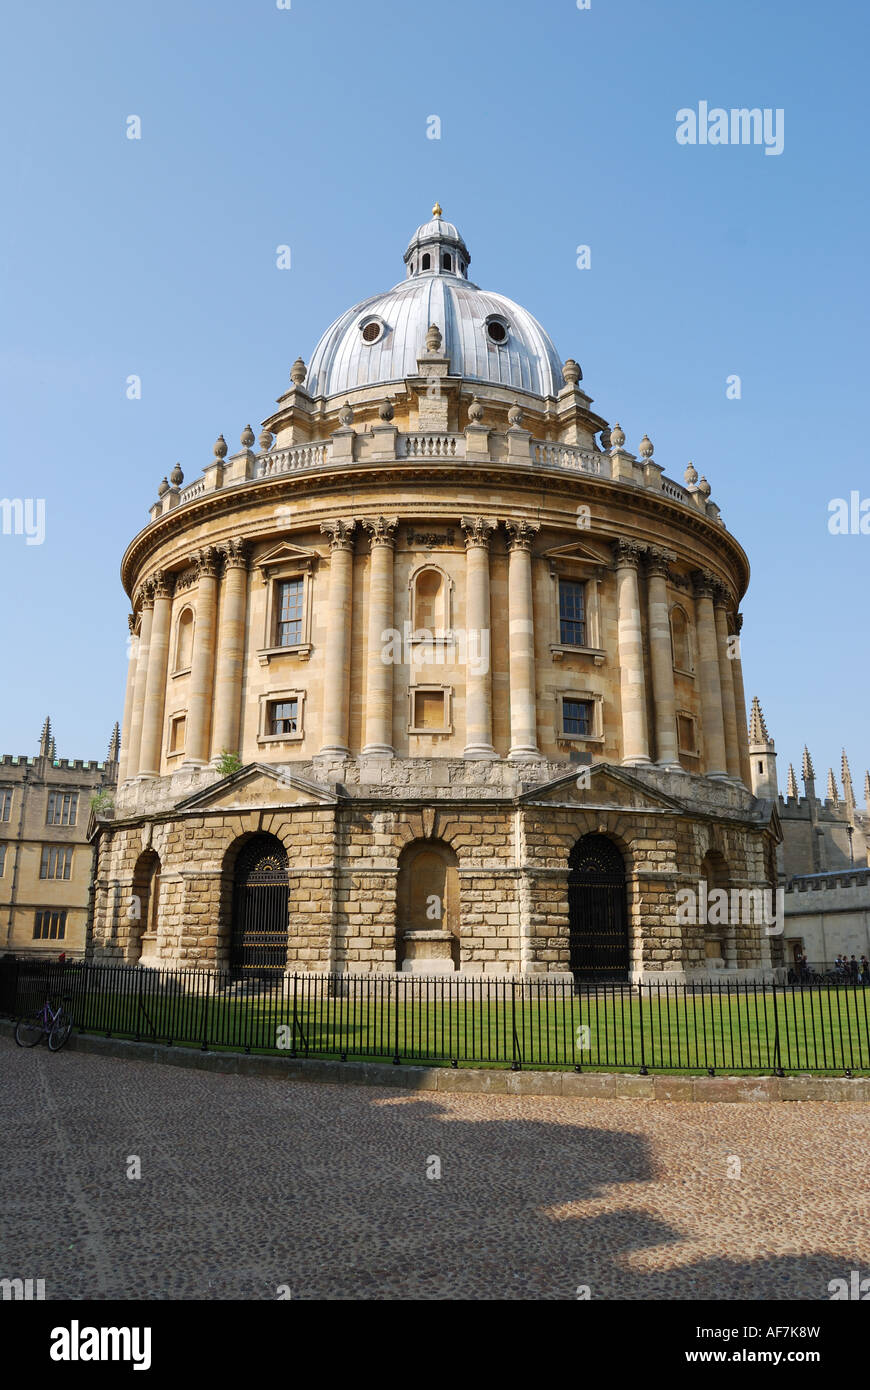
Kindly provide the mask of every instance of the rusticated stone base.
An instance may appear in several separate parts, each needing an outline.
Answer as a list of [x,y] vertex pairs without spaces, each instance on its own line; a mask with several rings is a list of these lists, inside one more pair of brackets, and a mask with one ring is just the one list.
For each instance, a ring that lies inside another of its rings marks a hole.
[[[316,780],[310,763],[294,775],[256,764],[167,805],[168,787],[148,783],[139,806],[128,783],[123,812],[100,829],[93,919],[87,954],[96,961],[146,962],[165,967],[227,967],[232,926],[234,864],[240,848],[252,834],[271,833],[286,849],[289,866],[287,970],[388,975],[403,970],[403,955],[416,974],[422,966],[416,946],[406,952],[404,935],[412,925],[401,916],[402,853],[408,846],[429,845],[449,858],[457,887],[453,904],[454,965],[460,975],[566,977],[570,969],[569,856],[578,838],[602,834],[619,848],[625,867],[631,979],[679,983],[687,979],[755,976],[771,967],[770,935],[759,920],[732,923],[727,930],[727,969],[709,966],[706,924],[679,922],[676,896],[679,888],[698,888],[704,857],[713,851],[734,888],[769,889],[766,873],[773,839],[767,808],[743,789],[684,774],[596,765],[586,786],[570,765],[483,765],[447,763],[425,796],[417,768],[392,759],[393,778],[360,779],[357,763],[329,765],[330,778],[341,772],[341,781]],[[144,925],[130,909],[147,860],[159,859],[159,903]]]

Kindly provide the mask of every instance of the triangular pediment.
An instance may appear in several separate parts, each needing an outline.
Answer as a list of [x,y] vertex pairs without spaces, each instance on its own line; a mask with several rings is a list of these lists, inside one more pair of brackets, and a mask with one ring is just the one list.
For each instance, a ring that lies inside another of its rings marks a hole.
[[336,805],[339,798],[331,788],[301,777],[289,768],[256,763],[248,765],[237,772],[193,794],[177,804],[177,810],[232,809],[299,805],[304,806],[325,806]]
[[526,804],[544,804],[575,805],[598,809],[622,809],[667,811],[674,812],[683,810],[682,802],[655,788],[651,787],[632,775],[630,769],[602,763],[589,766],[577,765],[571,772],[545,783],[526,789],[519,798]]
[[543,557],[553,561],[568,560],[581,561],[598,565],[605,565],[609,563],[610,556],[586,542],[579,540],[563,545],[553,547],[543,552]]
[[265,571],[272,568],[288,564],[296,564],[309,565],[316,563],[321,557],[318,551],[299,546],[287,541],[282,541],[268,552],[257,559],[255,563],[255,567]]

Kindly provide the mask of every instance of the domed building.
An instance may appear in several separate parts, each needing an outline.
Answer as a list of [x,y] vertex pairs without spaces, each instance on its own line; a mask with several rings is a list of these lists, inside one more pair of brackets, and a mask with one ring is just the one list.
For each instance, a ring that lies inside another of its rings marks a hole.
[[99,823],[90,957],[151,965],[217,967],[239,974],[295,971],[676,980],[769,967],[778,943],[755,913],[728,922],[684,921],[677,894],[702,882],[751,895],[774,884],[779,828],[773,798],[754,797],[738,637],[749,563],[691,464],[682,484],[667,477],[646,435],[631,454],[621,428],[595,413],[577,361],[561,359],[548,333],[526,309],[470,280],[471,257],[462,236],[437,207],[408,243],[403,281],[349,309],[326,330],[307,364],[300,358],[257,443],[248,425],[234,454],[220,436],[211,463],[188,486],[176,465],[121,563],[132,636],[115,816]]

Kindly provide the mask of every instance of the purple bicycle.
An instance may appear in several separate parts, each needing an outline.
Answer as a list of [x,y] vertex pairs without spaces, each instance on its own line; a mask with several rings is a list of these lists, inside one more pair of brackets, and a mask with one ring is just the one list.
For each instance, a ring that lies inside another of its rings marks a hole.
[[[50,1000],[46,999],[41,1009],[34,1015],[28,1018],[19,1020],[15,1029],[15,1042],[22,1047],[32,1047],[39,1043],[43,1036],[47,1036],[49,1049],[54,1052],[59,1050],[65,1045],[72,1031],[73,1021],[61,1003],[56,1010],[52,1008]],[[64,1002],[68,1000],[70,996],[64,996]]]

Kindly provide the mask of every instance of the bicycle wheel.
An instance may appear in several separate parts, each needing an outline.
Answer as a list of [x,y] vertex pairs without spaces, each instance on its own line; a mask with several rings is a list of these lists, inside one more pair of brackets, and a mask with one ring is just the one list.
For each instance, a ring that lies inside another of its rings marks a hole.
[[61,1009],[49,1030],[48,1046],[51,1051],[56,1052],[64,1046],[70,1036],[73,1026],[71,1018]]
[[14,1037],[17,1044],[22,1047],[32,1047],[39,1043],[45,1032],[42,1015],[38,1014],[32,1017],[20,1020],[16,1025]]

